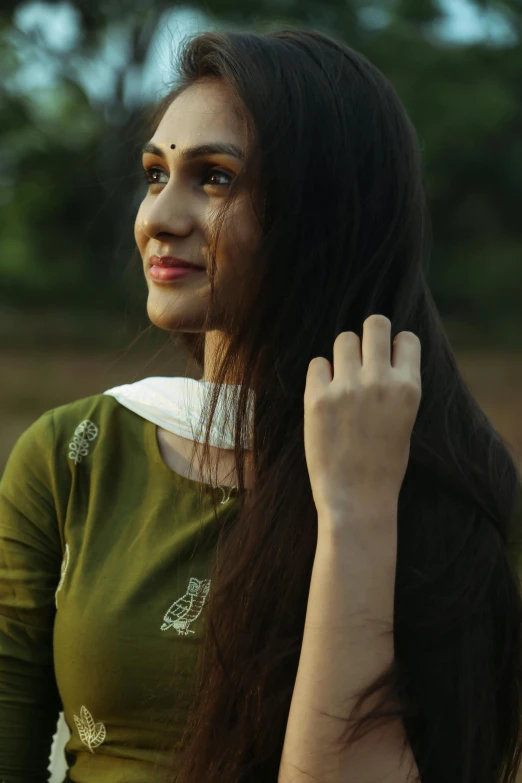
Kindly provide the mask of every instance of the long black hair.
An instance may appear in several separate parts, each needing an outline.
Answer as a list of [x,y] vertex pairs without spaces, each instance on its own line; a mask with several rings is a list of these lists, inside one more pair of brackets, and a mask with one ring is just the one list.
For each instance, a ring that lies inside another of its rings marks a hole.
[[[299,658],[317,534],[317,520],[305,460],[303,434],[303,395],[308,364],[315,355],[333,360],[333,342],[342,330],[362,334],[363,321],[376,312],[391,319],[392,334],[412,330],[422,342],[422,400],[412,435],[409,463],[400,493],[398,511],[398,553],[394,626],[395,662],[388,672],[359,695],[363,706],[371,693],[382,694],[381,703],[360,716],[350,741],[393,714],[402,716],[423,783],[513,783],[521,756],[522,670],[522,606],[515,548],[521,481],[516,458],[471,394],[459,370],[425,277],[432,243],[418,136],[391,83],[361,53],[317,31],[292,28],[263,31],[209,32],[186,40],[177,83],[154,110],[149,130],[153,131],[174,97],[200,79],[216,79],[226,86],[244,122],[248,141],[244,171],[232,186],[226,208],[246,182],[261,229],[259,245],[248,250],[256,257],[256,273],[226,319],[227,342],[219,358],[218,382],[208,399],[209,425],[227,378],[239,379],[240,395],[227,401],[236,420],[236,468],[241,492],[236,516],[222,523],[212,571],[206,630],[198,664],[198,691],[186,729],[175,779],[179,782],[231,783],[237,781],[275,783]],[[252,445],[255,485],[245,490],[242,438],[248,433],[248,389],[255,390]],[[203,360],[204,332],[184,336],[196,360]]]

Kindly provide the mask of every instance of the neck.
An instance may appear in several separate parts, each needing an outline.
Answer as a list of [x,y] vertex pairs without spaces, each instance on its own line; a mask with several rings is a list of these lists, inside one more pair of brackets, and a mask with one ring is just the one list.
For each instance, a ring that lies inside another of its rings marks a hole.
[[[224,332],[217,330],[213,330],[205,332],[204,363],[203,375],[199,380],[207,382],[216,382],[216,368],[225,349],[226,336]],[[225,384],[236,385],[239,383],[238,379],[227,378]]]

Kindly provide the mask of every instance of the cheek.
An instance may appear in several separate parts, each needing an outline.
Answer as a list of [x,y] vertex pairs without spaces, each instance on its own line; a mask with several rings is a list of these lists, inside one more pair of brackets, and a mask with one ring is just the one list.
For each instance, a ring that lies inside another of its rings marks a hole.
[[139,248],[143,247],[146,241],[146,238],[143,230],[142,215],[141,206],[136,216],[134,227],[134,234],[135,240]]
[[220,250],[222,255],[231,260],[240,259],[243,267],[245,262],[258,240],[258,227],[254,215],[250,206],[243,202],[239,202],[231,208],[220,236]]

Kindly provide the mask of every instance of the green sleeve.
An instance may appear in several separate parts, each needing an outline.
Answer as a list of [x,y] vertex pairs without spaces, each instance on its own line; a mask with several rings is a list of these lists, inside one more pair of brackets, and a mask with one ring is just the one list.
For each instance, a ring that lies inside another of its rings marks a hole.
[[44,414],[23,433],[14,446],[0,482],[0,782],[5,783],[40,783],[49,780],[48,766],[51,747],[61,704],[56,684],[53,661],[53,627],[55,615],[55,592],[59,583],[62,554],[53,493],[53,411]]

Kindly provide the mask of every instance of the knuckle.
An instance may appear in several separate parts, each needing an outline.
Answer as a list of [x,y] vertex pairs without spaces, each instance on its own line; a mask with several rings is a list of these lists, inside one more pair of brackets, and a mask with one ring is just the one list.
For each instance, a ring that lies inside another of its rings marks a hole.
[[401,386],[401,392],[403,399],[406,403],[413,403],[417,401],[419,396],[419,386],[413,381],[404,381]]
[[379,373],[375,372],[367,372],[363,374],[361,372],[361,385],[370,393],[381,395],[389,388],[389,380]]
[[313,411],[319,413],[323,413],[329,408],[330,402],[328,398],[325,394],[320,394],[308,399],[308,407]]
[[334,392],[336,399],[341,401],[353,399],[357,395],[357,390],[356,386],[344,383]]
[[353,404],[357,396],[357,388],[344,382],[342,383],[332,384],[328,391],[328,395],[324,397],[321,406],[316,408],[317,411],[337,410]]

